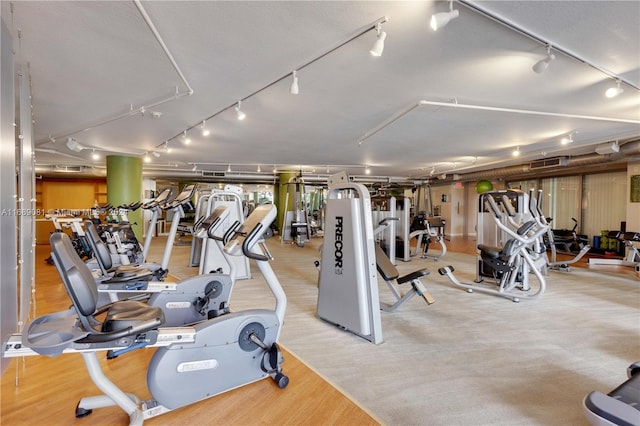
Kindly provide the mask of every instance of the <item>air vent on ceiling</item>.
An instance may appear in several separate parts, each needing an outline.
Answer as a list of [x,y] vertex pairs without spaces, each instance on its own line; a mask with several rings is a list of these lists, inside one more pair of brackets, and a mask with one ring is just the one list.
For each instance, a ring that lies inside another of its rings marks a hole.
[[202,174],[203,177],[225,177],[225,172],[207,171],[203,171]]
[[562,166],[566,166],[568,162],[566,157],[556,157],[552,158],[534,161],[530,163],[530,168],[531,170],[547,168]]

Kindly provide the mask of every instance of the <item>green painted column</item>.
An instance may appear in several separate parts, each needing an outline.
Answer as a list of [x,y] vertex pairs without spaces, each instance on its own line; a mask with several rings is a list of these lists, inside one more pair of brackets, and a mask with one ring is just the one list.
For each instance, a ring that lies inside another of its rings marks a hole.
[[[142,159],[138,157],[112,155],[106,157],[107,167],[107,202],[111,204],[115,207],[123,204],[127,204],[142,200],[143,196]],[[140,242],[143,238],[143,232],[141,208],[134,212],[130,212],[128,216],[136,236]]]
[[[283,234],[283,228],[284,218],[285,212],[289,210],[293,210],[293,200],[291,199],[287,200],[287,191],[289,186],[287,184],[291,178],[295,178],[297,176],[297,172],[291,171],[284,171],[279,174],[279,186],[277,191],[278,195],[276,204],[278,211],[278,218],[277,216],[278,224],[278,228],[280,231],[280,236],[284,235]],[[274,196],[274,201],[276,199]]]

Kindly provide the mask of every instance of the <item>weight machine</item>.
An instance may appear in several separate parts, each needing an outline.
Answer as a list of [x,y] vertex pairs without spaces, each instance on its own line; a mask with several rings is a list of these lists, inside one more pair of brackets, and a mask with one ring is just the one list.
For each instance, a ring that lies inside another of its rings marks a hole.
[[[420,277],[429,274],[425,269],[400,278],[398,272],[389,260],[376,243],[372,217],[372,207],[369,192],[363,184],[350,183],[346,173],[331,177],[325,215],[325,230],[318,286],[317,314],[321,318],[376,344],[383,342],[380,310],[393,311],[417,293],[429,303],[434,302],[420,281]],[[397,301],[394,305],[380,304],[377,272],[380,271],[386,283],[391,289]],[[411,282],[412,289],[403,296],[393,286]],[[380,259],[375,256],[377,249]]]
[[[286,209],[283,220],[283,226],[281,238],[281,242],[291,242],[297,244],[300,248],[304,247],[305,242],[309,242],[311,234],[310,224],[306,202],[305,185],[304,180],[300,177],[291,177],[286,185],[287,189],[285,200],[285,205]],[[288,211],[289,199],[293,204],[293,210]]]

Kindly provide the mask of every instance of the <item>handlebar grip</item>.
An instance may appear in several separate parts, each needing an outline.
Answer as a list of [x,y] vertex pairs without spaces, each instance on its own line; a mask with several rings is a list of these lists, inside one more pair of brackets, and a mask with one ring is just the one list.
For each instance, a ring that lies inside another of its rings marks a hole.
[[379,222],[380,226],[381,224],[385,224],[388,221],[399,221],[399,218],[395,217],[387,217],[383,219]]
[[540,189],[538,191],[537,210],[540,216],[543,217],[544,217],[544,215],[542,209],[542,199],[543,191],[544,190]]
[[225,245],[231,240],[236,232],[236,231],[240,226],[241,225],[239,221],[235,221],[229,228],[225,233],[223,236],[222,241]]
[[243,242],[242,247],[242,251],[245,256],[252,259],[259,261],[268,261],[270,260],[268,256],[256,253],[251,252],[249,244],[254,238],[260,235],[256,235],[261,231],[263,227],[261,223],[258,223],[249,233]]
[[506,195],[502,195],[502,203],[507,211],[507,214],[511,217],[515,217],[516,213],[516,211],[514,210],[510,200],[509,199]]
[[487,196],[489,197],[485,197],[490,207],[497,219],[501,219],[502,215],[499,210],[497,205],[492,195]]

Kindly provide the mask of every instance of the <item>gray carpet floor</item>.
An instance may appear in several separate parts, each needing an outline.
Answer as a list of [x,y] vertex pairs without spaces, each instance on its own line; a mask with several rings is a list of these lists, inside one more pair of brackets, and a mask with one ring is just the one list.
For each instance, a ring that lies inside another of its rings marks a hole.
[[[475,256],[450,252],[438,261],[414,258],[397,266],[401,274],[425,267],[432,273],[421,280],[437,302],[429,306],[420,298],[415,297],[394,313],[382,312],[383,343],[377,346],[316,317],[318,271],[313,262],[320,259],[321,239],[314,239],[303,248],[282,243],[275,237],[266,241],[275,259],[271,263],[288,297],[287,311],[281,337],[282,345],[379,418],[382,423],[393,425],[587,425],[581,402],[592,389],[607,393],[626,379],[626,367],[640,358],[640,281],[633,276],[575,268],[568,272],[550,272],[547,277],[547,290],[541,299],[514,303],[506,299],[480,293],[469,294],[455,287],[436,271],[439,266],[454,265],[459,280],[472,282],[475,277]],[[235,282],[230,305],[234,311],[258,307],[273,308],[273,300],[256,265],[251,265],[252,278]],[[174,246],[169,272],[181,278],[198,274],[198,267],[188,267],[190,246]],[[155,238],[149,258],[161,259],[164,238]],[[380,299],[389,302],[394,299],[385,284],[379,279]]]

